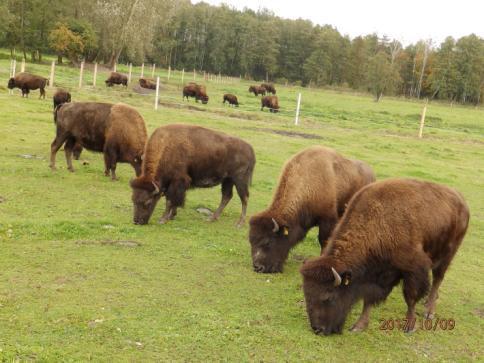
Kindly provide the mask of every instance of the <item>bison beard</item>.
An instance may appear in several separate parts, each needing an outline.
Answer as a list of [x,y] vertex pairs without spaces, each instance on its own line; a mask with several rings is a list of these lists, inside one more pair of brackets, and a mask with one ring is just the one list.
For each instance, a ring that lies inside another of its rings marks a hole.
[[301,241],[312,227],[319,227],[319,241],[322,248],[339,217],[343,214],[346,204],[359,189],[375,180],[373,172],[370,167],[360,161],[346,159],[332,149],[319,146],[314,146],[302,151],[289,160],[284,167],[271,205],[265,210],[253,216],[250,221],[249,239],[251,246],[251,253],[254,271],[267,273],[282,272],[283,265],[291,248]]
[[434,315],[438,291],[447,270],[466,233],[469,219],[468,207],[460,194],[452,189],[438,184],[408,179],[391,179],[371,184],[364,188],[353,197],[343,217],[335,229],[321,257],[306,261],[301,269],[307,311],[312,329],[319,334],[340,333],[349,312],[356,301],[363,299],[363,311],[351,331],[362,331],[368,326],[370,311],[373,306],[384,301],[399,281],[403,279],[403,295],[408,307],[406,317],[406,331],[413,331],[416,317],[415,305],[429,290],[429,271],[432,270],[432,284],[426,304],[425,318],[430,318]]

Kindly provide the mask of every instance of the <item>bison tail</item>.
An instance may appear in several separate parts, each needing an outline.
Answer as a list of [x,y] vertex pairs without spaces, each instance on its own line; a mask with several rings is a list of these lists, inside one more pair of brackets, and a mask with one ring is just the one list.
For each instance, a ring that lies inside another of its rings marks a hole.
[[56,125],[57,121],[57,114],[59,110],[64,104],[65,103],[60,103],[62,104],[57,105],[54,110],[54,122]]

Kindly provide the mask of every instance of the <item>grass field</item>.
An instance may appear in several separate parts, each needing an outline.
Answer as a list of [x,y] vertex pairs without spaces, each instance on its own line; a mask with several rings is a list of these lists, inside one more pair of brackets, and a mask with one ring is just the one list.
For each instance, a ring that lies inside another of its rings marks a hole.
[[[178,73],[167,83],[164,77],[159,110],[153,110],[153,96],[118,87],[104,88],[105,71],[99,73],[97,89],[90,88],[91,72],[87,68],[84,88],[78,90],[78,70],[66,67],[56,68],[56,85],[69,88],[75,101],[124,102],[137,108],[146,121],[150,133],[158,126],[178,122],[202,125],[238,136],[254,145],[257,161],[249,203],[249,216],[269,205],[283,162],[302,148],[316,144],[331,146],[349,157],[362,159],[372,165],[379,179],[396,176],[415,177],[447,184],[463,192],[471,208],[471,221],[469,231],[442,285],[437,310],[438,317],[457,321],[453,331],[420,331],[407,335],[400,331],[380,331],[380,319],[403,319],[406,308],[400,287],[395,289],[385,304],[375,309],[367,332],[356,334],[345,331],[343,335],[320,337],[312,333],[307,320],[298,270],[302,259],[320,253],[315,230],[290,255],[283,274],[269,275],[253,273],[247,237],[249,228],[235,229],[241,203],[235,196],[218,222],[210,223],[195,210],[202,206],[214,210],[220,200],[220,188],[189,191],[185,207],[172,222],[160,227],[156,222],[165,204],[160,203],[148,226],[133,226],[131,192],[128,183],[134,172],[129,165],[118,165],[118,183],[103,176],[103,156],[85,151],[82,158],[90,163],[75,162],[75,173],[67,172],[63,152],[58,152],[56,173],[48,168],[50,145],[54,137],[51,96],[54,90],[48,89],[48,100],[38,100],[38,91],[33,91],[28,99],[21,99],[18,89],[10,96],[6,87],[10,64],[5,55],[0,66],[0,361],[270,361],[409,361],[429,359],[437,361],[465,361],[483,359],[484,323],[483,259],[484,219],[484,113],[483,109],[430,103],[423,140],[416,138],[422,103],[387,98],[376,104],[369,96],[338,92],[278,86],[282,113],[275,115],[258,111],[260,100],[247,93],[247,81],[224,84],[207,82],[210,104],[190,110],[181,100],[181,81]],[[237,93],[242,104],[238,110],[221,105],[223,92]],[[301,125],[293,126],[296,93],[302,92]],[[48,77],[50,65],[27,65],[27,70]],[[362,306],[358,303],[347,320],[346,329],[356,320]]]

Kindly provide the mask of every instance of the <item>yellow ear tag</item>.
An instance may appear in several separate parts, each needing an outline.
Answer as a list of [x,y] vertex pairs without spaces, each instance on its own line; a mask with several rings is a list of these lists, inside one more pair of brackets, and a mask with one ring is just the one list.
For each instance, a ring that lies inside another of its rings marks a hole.
[[283,232],[283,233],[286,237],[289,233],[287,227],[284,227]]
[[349,285],[350,281],[350,280],[346,278],[344,281],[344,285],[346,286]]

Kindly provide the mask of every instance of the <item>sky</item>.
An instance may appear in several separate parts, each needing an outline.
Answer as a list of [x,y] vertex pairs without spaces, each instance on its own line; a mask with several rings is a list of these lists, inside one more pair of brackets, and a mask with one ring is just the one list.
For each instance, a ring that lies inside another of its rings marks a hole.
[[[327,24],[335,26],[339,32],[352,38],[361,35],[376,33],[380,36],[386,35],[401,41],[405,46],[421,39],[432,39],[435,45],[439,44],[449,35],[457,38],[474,33],[484,38],[484,0],[390,0],[334,0],[330,1],[290,0],[204,0],[204,2],[214,5],[224,3],[241,10],[245,7],[255,10],[266,8],[272,11],[279,17],[293,19],[301,18],[310,20],[314,23],[322,25]],[[193,4],[201,1],[192,0]]]

